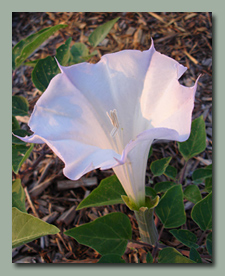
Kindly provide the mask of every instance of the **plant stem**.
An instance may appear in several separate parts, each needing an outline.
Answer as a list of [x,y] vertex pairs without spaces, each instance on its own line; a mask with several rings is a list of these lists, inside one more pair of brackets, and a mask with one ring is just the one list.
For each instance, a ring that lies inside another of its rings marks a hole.
[[142,241],[151,245],[155,245],[158,240],[158,234],[155,223],[154,222],[154,218],[153,216],[154,210],[153,208],[149,209],[145,207],[143,207],[138,210],[140,211],[134,211],[138,223],[140,236]]

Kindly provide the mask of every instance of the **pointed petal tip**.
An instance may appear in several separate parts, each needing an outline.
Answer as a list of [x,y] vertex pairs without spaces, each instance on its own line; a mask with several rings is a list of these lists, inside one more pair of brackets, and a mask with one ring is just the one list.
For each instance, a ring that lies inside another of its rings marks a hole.
[[59,62],[55,56],[54,57],[59,68],[62,74],[64,72],[63,67],[64,66],[61,66]]

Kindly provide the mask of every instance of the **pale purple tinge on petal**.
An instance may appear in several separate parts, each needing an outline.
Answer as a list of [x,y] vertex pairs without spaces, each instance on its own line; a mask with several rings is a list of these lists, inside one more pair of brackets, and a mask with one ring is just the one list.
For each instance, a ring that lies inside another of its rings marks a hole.
[[34,135],[21,139],[27,142],[44,142],[65,162],[64,174],[71,179],[77,179],[86,173],[96,168],[106,169],[113,168],[128,196],[136,203],[143,202],[145,195],[145,172],[149,149],[154,139],[163,139],[181,141],[186,140],[190,133],[192,112],[194,105],[194,97],[197,86],[197,80],[194,86],[189,88],[180,85],[178,80],[187,69],[174,60],[157,52],[152,42],[150,49],[143,52],[136,50],[125,50],[117,53],[104,55],[97,64],[82,63],[67,67],[59,66],[62,73],[53,78],[48,87],[38,101],[30,120],[29,125]]

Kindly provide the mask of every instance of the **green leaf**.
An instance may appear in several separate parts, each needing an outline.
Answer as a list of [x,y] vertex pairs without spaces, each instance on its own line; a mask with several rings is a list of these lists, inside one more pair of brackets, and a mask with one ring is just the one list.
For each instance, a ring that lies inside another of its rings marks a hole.
[[158,263],[195,263],[195,262],[185,257],[175,249],[170,247],[162,249],[159,253],[158,259]]
[[192,219],[196,222],[203,231],[212,229],[212,192],[209,194],[203,199],[196,204],[193,208],[191,214]]
[[174,180],[176,178],[177,174],[177,169],[174,167],[169,165],[166,169],[164,173],[166,176]]
[[56,56],[57,61],[58,59],[59,64],[63,66],[67,65],[68,62],[70,58],[70,45],[72,40],[71,36],[70,38],[66,40],[65,44],[61,45],[58,49],[57,47],[56,53],[57,51]]
[[13,144],[12,147],[12,170],[17,174],[21,166],[29,156],[33,148],[34,144],[33,144],[30,146],[23,145],[19,145]]
[[148,153],[148,158],[150,158],[153,153],[153,151],[152,147],[150,147],[149,154]]
[[190,256],[189,256],[191,260],[192,260],[197,263],[202,263],[202,260],[199,253],[198,252],[195,248],[191,248],[190,252]]
[[29,36],[15,45],[12,51],[12,65],[13,69],[14,69],[22,64],[39,46],[52,35],[57,31],[62,28],[68,27],[65,25],[60,24],[55,26],[46,28],[36,33]]
[[[38,89],[42,92],[44,92],[48,86],[52,78],[61,72],[56,61],[54,57],[49,56],[47,57],[39,60],[36,64],[32,72],[32,80],[37,89]],[[57,52],[55,57],[62,66],[64,66],[69,62],[70,56],[70,44],[72,39],[70,38],[66,40],[65,44],[61,45],[56,51]]]
[[126,263],[125,260],[122,259],[120,255],[116,254],[106,254],[105,256],[104,254],[98,262],[99,263]]
[[116,175],[113,175],[101,181],[99,186],[95,189],[78,205],[77,210],[84,208],[86,208],[96,206],[101,206],[117,204],[122,204],[123,202],[121,195],[126,195],[126,194]]
[[155,209],[157,216],[159,217],[165,228],[175,228],[180,226],[184,224],[186,220],[186,218],[183,201],[183,197],[182,186],[180,185],[176,185],[168,190],[162,197],[158,205]]
[[[19,136],[21,137],[30,136],[31,134],[25,130],[21,129],[15,129],[13,132],[14,134]],[[25,145],[26,143],[21,140],[13,135],[12,136],[12,143],[14,144],[21,145]]]
[[89,41],[92,46],[95,47],[105,38],[110,31],[114,24],[118,21],[120,17],[114,19],[110,21],[109,21],[98,27],[92,32],[88,38]]
[[29,214],[27,214],[18,210],[17,208],[13,207],[12,210],[12,247],[14,248],[27,243],[36,239],[42,236],[56,234],[61,231],[56,227],[53,225],[47,223]]
[[[89,207],[110,205],[119,204],[124,204],[124,201],[123,201],[121,196],[125,196],[126,194],[121,184],[116,175],[115,175],[108,177],[101,181],[98,187],[95,189],[78,205],[76,210],[79,210],[83,208],[87,208]],[[149,196],[156,197],[156,193],[153,188],[147,187],[146,188],[146,195]]]
[[39,60],[33,70],[31,76],[32,76],[32,80],[36,88],[42,92],[44,92],[47,87],[48,87],[50,80],[60,72],[60,70],[55,59],[53,57],[49,56],[47,57]]
[[210,255],[212,255],[212,232],[210,232],[207,237],[206,244],[207,249]]
[[149,263],[153,263],[153,258],[150,252],[148,252],[146,258],[146,262]]
[[71,54],[70,60],[70,64],[78,63],[86,61],[88,58],[89,60],[89,51],[86,45],[82,43],[74,43],[70,50]]
[[206,178],[212,177],[212,170],[210,167],[209,170],[206,166],[206,168],[203,168],[195,170],[192,175],[192,178],[194,181],[195,182],[199,180],[202,180]]
[[186,161],[187,161],[191,158],[199,154],[205,150],[206,146],[206,138],[205,123],[203,119],[203,116],[198,117],[200,118],[195,119],[192,123],[190,136],[188,140],[184,142],[178,142],[178,147],[180,152]]
[[15,129],[20,129],[20,125],[16,118],[14,117],[16,116],[12,116],[12,131],[17,130]]
[[161,193],[165,192],[172,187],[176,185],[176,183],[168,181],[164,182],[160,182],[155,184],[154,188],[157,193]]
[[154,161],[151,163],[150,168],[154,176],[159,176],[163,174],[166,170],[166,169],[168,166],[172,158],[173,157],[167,157],[165,158],[164,158]]
[[148,196],[154,198],[158,195],[157,194],[155,190],[153,188],[149,187],[145,187],[145,192],[147,197]]
[[98,251],[101,255],[110,254],[114,254],[123,255],[125,251],[127,244],[128,240],[130,240],[132,236],[132,232],[131,225],[129,219],[125,214],[121,213],[112,213],[105,216],[99,218],[94,221],[77,227],[69,230],[65,232],[65,234],[76,239],[80,243],[90,247]]
[[40,59],[35,59],[37,60],[31,60],[24,63],[24,65],[29,66],[34,68],[37,63]]
[[206,178],[205,181],[205,191],[209,193],[212,192],[212,177],[208,178]]
[[15,116],[24,116],[28,115],[29,104],[28,103],[27,99],[21,96],[12,96],[12,115]]
[[197,238],[195,234],[188,230],[179,229],[174,229],[169,231],[175,238],[188,247],[192,248],[196,248],[200,247],[195,243],[197,242]]
[[193,185],[189,185],[189,187],[188,185],[184,191],[184,196],[187,200],[196,204],[198,202],[202,199],[201,193],[198,187],[199,186]]
[[17,180],[13,181],[12,188],[12,207],[15,207],[21,211],[26,213],[25,202],[25,195],[24,190],[21,184],[21,180],[19,179],[15,179]]

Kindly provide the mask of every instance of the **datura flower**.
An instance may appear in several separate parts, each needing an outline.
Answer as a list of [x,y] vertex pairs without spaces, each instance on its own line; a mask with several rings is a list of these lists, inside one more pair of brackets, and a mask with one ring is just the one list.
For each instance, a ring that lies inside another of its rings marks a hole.
[[120,181],[129,199],[139,207],[144,206],[145,198],[145,174],[148,155],[150,147],[154,139],[162,139],[184,141],[190,136],[192,113],[197,82],[193,87],[183,87],[178,80],[187,69],[176,61],[156,51],[152,41],[150,49],[145,51],[133,50],[125,50],[118,52],[104,55],[97,64],[91,64],[86,62],[66,67],[59,65],[61,72],[52,79],[49,85],[35,106],[29,125],[34,134],[28,137],[21,138],[24,142],[37,143],[46,143],[65,164],[64,173],[69,179],[76,180],[91,170],[99,168],[103,170],[112,168]]

